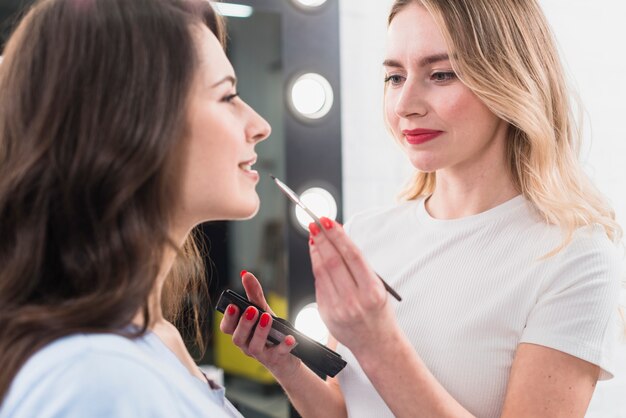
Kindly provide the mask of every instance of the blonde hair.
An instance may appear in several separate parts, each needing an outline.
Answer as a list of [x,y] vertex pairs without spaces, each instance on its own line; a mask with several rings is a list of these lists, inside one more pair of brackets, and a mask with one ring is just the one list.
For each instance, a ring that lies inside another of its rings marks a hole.
[[[566,235],[564,241],[551,255],[566,246],[577,228],[593,224],[601,225],[610,239],[617,242],[623,233],[615,220],[614,211],[583,171],[578,159],[581,137],[572,114],[563,70],[550,28],[536,0],[395,0],[388,19],[389,24],[402,9],[413,3],[421,4],[430,12],[441,30],[449,50],[453,68],[461,80],[499,117],[510,124],[507,141],[507,156],[514,184],[525,198],[532,202],[546,223],[560,226]],[[436,182],[435,173],[417,172],[410,186],[403,192],[402,197],[408,200],[433,193]]]

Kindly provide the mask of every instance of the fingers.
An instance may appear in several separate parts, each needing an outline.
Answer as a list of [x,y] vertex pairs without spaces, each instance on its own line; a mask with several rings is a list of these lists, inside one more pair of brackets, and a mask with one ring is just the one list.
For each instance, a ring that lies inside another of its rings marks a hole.
[[335,283],[324,267],[324,263],[315,243],[310,241],[309,249],[313,273],[315,280],[316,300],[324,305],[329,304],[332,306],[336,303],[341,294],[340,290],[335,285]]
[[332,254],[331,246],[343,261],[343,264],[355,281],[358,287],[367,289],[371,286],[382,286],[382,284],[376,275],[363,257],[360,250],[348,236],[338,223],[324,217],[320,220],[323,228],[323,234],[318,235],[319,239],[315,239],[316,244],[319,242],[320,251],[325,260],[326,265],[332,265],[336,263],[334,254],[327,257],[327,254]]
[[287,354],[295,347],[296,343],[295,338],[289,334],[283,341],[276,345],[269,343],[267,339],[270,332],[273,319],[268,313],[263,313],[260,317],[256,328],[248,344],[247,353],[253,357],[258,358],[265,353],[270,352],[274,352],[277,354]]
[[280,344],[274,347],[269,348],[268,350],[272,351],[276,354],[281,356],[288,354],[296,347],[297,343],[296,338],[288,334]]
[[297,342],[293,336],[288,335],[277,345],[270,344],[268,340],[273,320],[270,309],[265,299],[261,285],[254,275],[246,271],[241,271],[242,282],[249,300],[268,312],[260,312],[255,306],[250,306],[242,312],[235,304],[227,305],[220,327],[221,331],[227,334],[232,334],[232,341],[237,346],[247,355],[256,359],[260,362],[277,377],[287,375],[297,370],[301,362],[298,358],[288,354],[297,346]]
[[259,311],[254,307],[250,306],[244,311],[239,320],[239,323],[232,334],[232,339],[233,343],[243,349],[245,348],[244,352],[247,352],[247,347],[251,337],[253,329],[255,325],[259,315]]
[[265,312],[260,317],[256,328],[249,342],[247,351],[250,356],[257,357],[263,353],[267,344],[267,339],[269,332],[271,328],[272,318],[269,313]]
[[226,309],[223,317],[220,323],[220,329],[223,333],[228,334],[233,334],[239,322],[239,318],[240,314],[239,309],[235,304],[229,304]]
[[263,290],[261,285],[257,278],[251,273],[244,270],[241,275],[242,283],[247,295],[248,299],[255,304],[259,306],[264,310],[273,314],[274,314],[267,302],[264,296]]
[[[255,307],[249,307],[242,314],[232,333],[232,342],[241,349],[245,354],[255,358],[267,367],[275,371],[289,367],[293,367],[293,364],[299,361],[294,358],[286,358],[285,356],[290,353],[297,344],[295,338],[290,335],[286,336],[283,341],[276,345],[270,345],[267,339],[271,329],[273,319],[269,313],[260,313]],[[222,330],[231,331],[233,319],[230,317],[236,317],[236,314],[232,315],[229,312],[229,308],[235,305],[229,305],[221,325]]]
[[355,292],[357,283],[352,274],[342,255],[325,234],[321,232],[317,224],[311,223],[309,227],[314,243],[310,246],[313,250],[313,255],[315,259],[314,273],[319,275],[323,269],[324,270],[339,293],[345,295]]
[[[346,305],[350,311],[358,311],[357,305],[366,310],[386,305],[387,293],[381,281],[374,271],[370,268],[357,247],[338,224],[327,218],[320,218],[322,230],[315,224],[310,224],[313,246],[317,251],[317,255],[313,250],[311,254],[312,264],[314,264],[314,271],[325,271],[330,278],[323,280],[332,282],[338,294],[342,298],[340,302]],[[320,298],[327,290],[320,288]],[[355,296],[359,301],[354,301],[350,296]],[[333,309],[337,309],[339,305],[335,304]]]

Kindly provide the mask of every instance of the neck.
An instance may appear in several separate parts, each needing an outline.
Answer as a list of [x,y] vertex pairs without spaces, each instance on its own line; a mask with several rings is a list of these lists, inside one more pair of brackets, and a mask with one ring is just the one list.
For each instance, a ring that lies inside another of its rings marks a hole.
[[464,167],[456,167],[437,171],[436,185],[433,193],[426,202],[426,207],[431,216],[440,219],[454,219],[474,215],[486,211],[511,199],[520,193],[515,186],[509,169],[505,161],[503,150],[496,150],[499,158],[487,155],[480,161]]

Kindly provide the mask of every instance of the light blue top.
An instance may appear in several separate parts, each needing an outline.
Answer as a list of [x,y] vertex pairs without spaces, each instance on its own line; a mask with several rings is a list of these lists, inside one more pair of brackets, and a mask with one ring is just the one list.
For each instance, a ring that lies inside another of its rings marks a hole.
[[112,334],[78,334],[62,338],[46,346],[27,361],[13,381],[4,403],[0,408],[0,418],[66,418],[107,417],[133,418],[152,417],[156,418],[193,417],[230,418],[241,416],[225,397],[223,388],[211,389],[207,383],[192,375],[154,333],[148,333],[143,337],[133,340]]

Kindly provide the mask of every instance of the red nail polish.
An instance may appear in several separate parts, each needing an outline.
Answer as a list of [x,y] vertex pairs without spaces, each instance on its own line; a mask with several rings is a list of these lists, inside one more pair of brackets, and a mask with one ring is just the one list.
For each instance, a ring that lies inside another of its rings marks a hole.
[[245,312],[245,316],[247,320],[252,320],[256,314],[256,308],[255,308],[251,306],[247,308]]
[[326,217],[322,217],[320,220],[321,223],[324,228],[324,229],[328,230],[332,228],[333,226],[333,221]]
[[240,272],[240,276],[242,277],[248,272],[245,270],[243,270]]
[[295,343],[295,338],[292,336],[287,336],[285,339],[285,341],[286,345],[290,347],[294,345]]
[[229,315],[233,316],[236,312],[236,309],[234,305],[229,305],[227,309],[228,316]]
[[318,226],[315,222],[313,222],[309,224],[309,230],[310,232],[314,237],[318,235],[320,231],[319,227]]
[[260,318],[259,324],[261,328],[265,328],[268,324],[270,320],[270,315],[267,313],[263,313]]
[[314,241],[312,237],[309,239],[309,245],[312,246],[314,245]]

